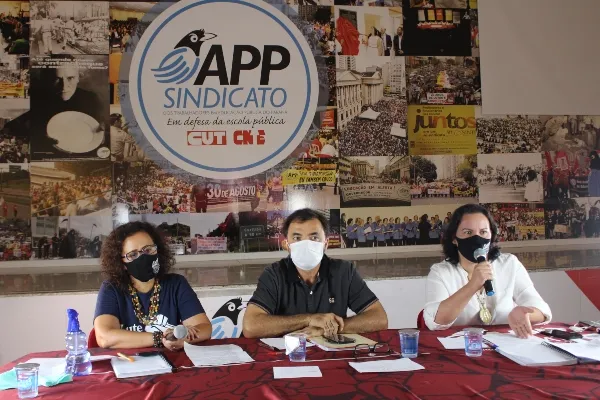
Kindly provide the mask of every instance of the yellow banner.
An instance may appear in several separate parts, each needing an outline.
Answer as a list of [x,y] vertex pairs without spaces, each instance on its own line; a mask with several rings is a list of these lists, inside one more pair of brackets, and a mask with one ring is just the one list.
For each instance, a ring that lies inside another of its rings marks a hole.
[[517,229],[519,232],[521,237],[529,232],[533,233],[537,231],[538,236],[541,236],[541,238],[545,238],[545,227],[544,225],[536,226],[527,226],[517,225]]
[[409,155],[477,154],[475,106],[414,105],[408,107],[408,129]]
[[287,170],[282,173],[283,185],[313,184],[324,183],[334,183],[336,180],[336,170]]

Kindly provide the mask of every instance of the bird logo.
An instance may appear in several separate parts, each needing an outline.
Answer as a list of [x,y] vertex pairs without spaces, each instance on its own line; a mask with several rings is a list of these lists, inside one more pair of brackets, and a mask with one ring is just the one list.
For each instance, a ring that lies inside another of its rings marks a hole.
[[213,339],[219,339],[236,338],[241,335],[241,329],[239,329],[239,315],[246,307],[241,298],[234,298],[224,304],[214,315],[211,321],[212,327],[213,327],[211,337]]
[[[203,29],[199,29],[191,32],[184,36],[175,46],[173,50],[164,57],[157,68],[151,69],[158,83],[179,84],[186,82],[194,76],[198,70],[200,65],[200,51],[201,47],[204,42],[215,38],[217,35],[212,33],[208,33]],[[192,59],[191,53],[187,50],[191,50],[196,59]]]

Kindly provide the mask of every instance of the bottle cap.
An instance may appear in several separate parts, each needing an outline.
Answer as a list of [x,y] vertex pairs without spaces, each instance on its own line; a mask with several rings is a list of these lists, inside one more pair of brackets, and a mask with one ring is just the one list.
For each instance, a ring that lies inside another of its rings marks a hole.
[[79,332],[80,330],[80,325],[78,319],[78,314],[76,310],[72,309],[67,309],[68,323],[67,333],[68,332]]

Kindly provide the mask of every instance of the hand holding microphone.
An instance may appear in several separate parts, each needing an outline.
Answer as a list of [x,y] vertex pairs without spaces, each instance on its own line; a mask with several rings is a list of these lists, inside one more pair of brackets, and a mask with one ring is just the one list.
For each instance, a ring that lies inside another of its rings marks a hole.
[[162,341],[164,346],[169,350],[174,351],[179,350],[183,347],[183,343],[184,339],[188,336],[188,328],[182,325],[177,325],[174,329],[170,329],[165,332],[164,336]]
[[181,340],[186,338],[188,334],[188,328],[182,325],[177,325],[172,332],[166,333],[168,334],[164,336],[167,341],[174,341]]
[[495,294],[492,281],[493,277],[493,271],[490,263],[486,262],[487,248],[479,248],[474,251],[474,257],[479,264],[474,268],[471,280],[475,279],[476,272],[478,276],[476,282],[480,285],[477,287],[484,286],[485,291],[488,296],[492,296]]

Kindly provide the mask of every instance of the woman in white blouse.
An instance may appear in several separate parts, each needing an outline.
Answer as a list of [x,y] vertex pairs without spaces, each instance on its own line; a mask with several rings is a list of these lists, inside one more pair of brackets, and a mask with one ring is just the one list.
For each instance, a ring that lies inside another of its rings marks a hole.
[[[453,214],[442,241],[443,251],[447,260],[433,265],[427,278],[426,289],[426,303],[423,314],[426,325],[432,330],[443,330],[455,325],[490,325],[509,324],[518,337],[525,338],[532,334],[532,324],[548,323],[551,319],[551,310],[536,290],[526,270],[519,260],[513,254],[501,254],[499,248],[495,245],[498,232],[497,226],[487,209],[477,204],[467,204],[457,209]],[[478,263],[473,253],[479,247],[487,250],[487,261]],[[483,286],[486,280],[492,280],[495,293],[492,297],[486,295]]]

